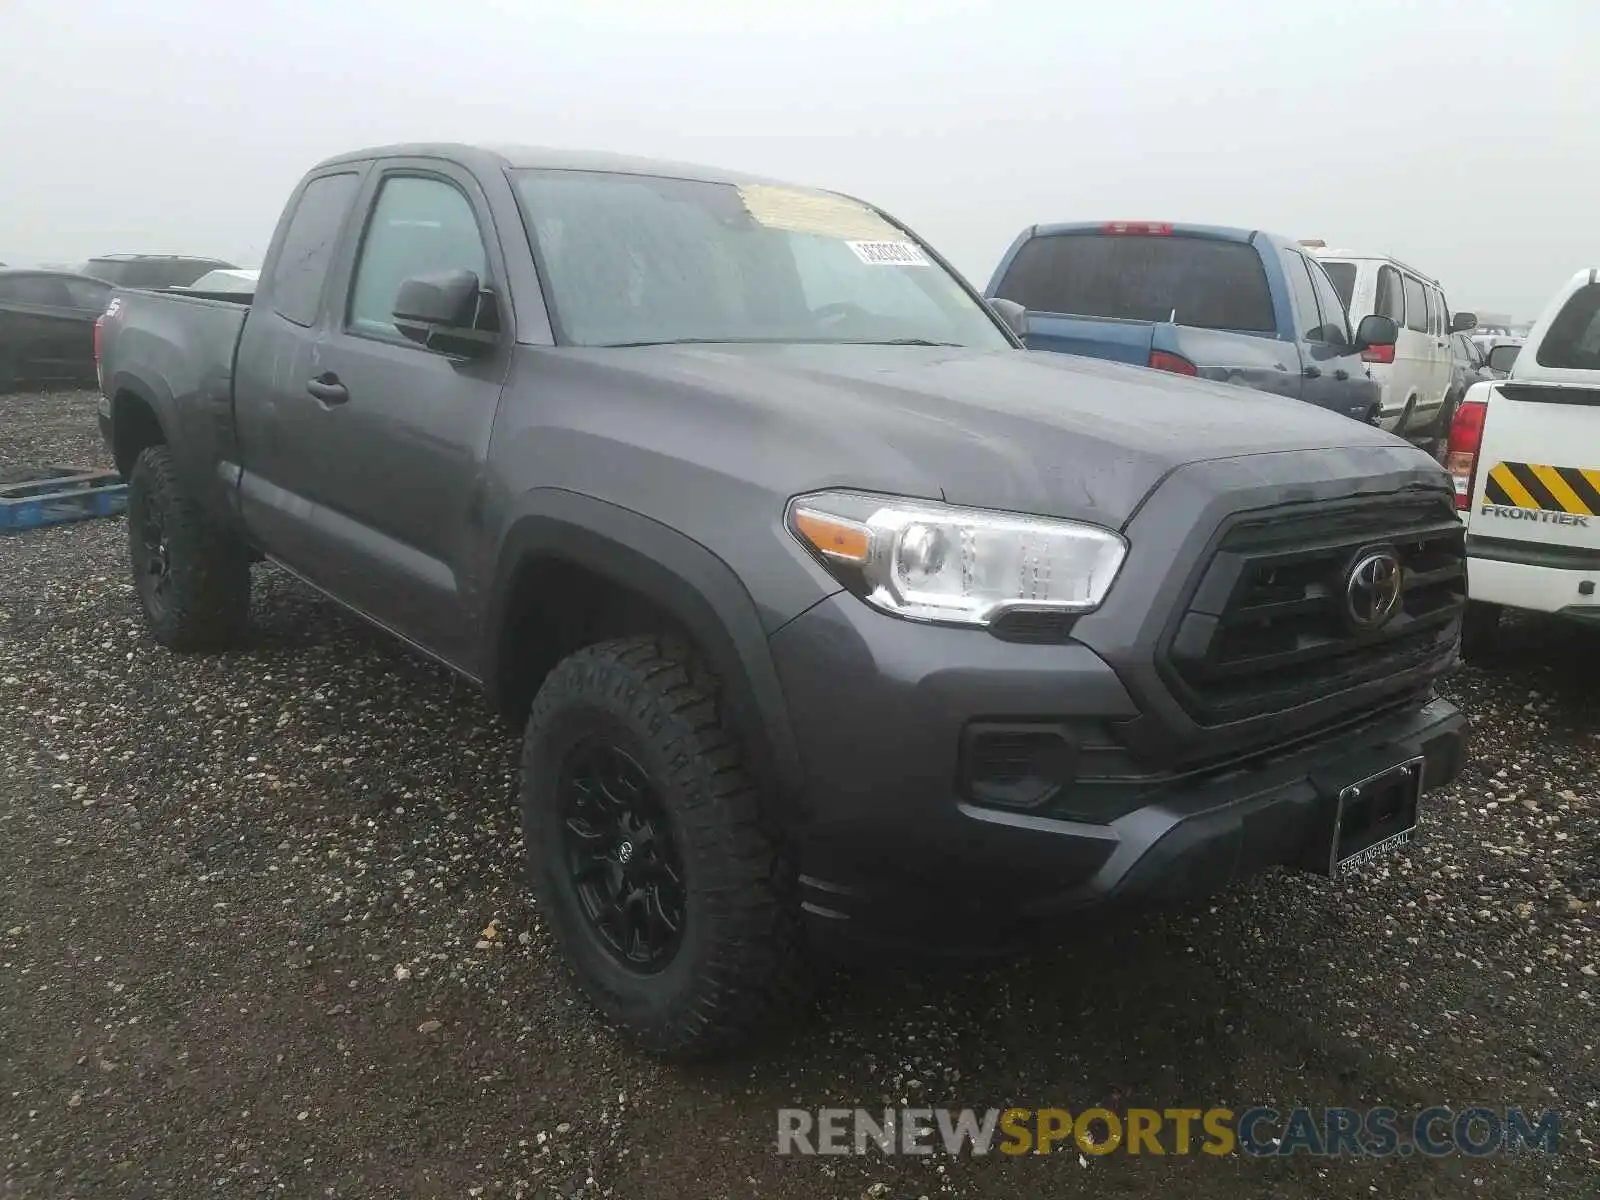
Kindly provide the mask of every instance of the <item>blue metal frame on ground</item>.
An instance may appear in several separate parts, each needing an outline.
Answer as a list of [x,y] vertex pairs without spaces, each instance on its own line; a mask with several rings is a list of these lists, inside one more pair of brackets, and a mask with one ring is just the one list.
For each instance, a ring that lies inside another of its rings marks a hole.
[[0,469],[0,534],[12,533],[56,523],[117,514],[126,510],[126,485],[115,471],[62,467],[30,467],[24,468]]

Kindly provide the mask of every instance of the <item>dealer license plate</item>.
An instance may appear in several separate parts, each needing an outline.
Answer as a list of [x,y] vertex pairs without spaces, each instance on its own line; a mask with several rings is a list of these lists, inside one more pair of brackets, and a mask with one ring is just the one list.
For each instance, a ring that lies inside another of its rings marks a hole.
[[1412,841],[1417,823],[1419,800],[1422,791],[1425,759],[1420,756],[1342,788],[1339,793],[1328,870],[1329,875],[1342,875],[1376,859],[1389,855]]

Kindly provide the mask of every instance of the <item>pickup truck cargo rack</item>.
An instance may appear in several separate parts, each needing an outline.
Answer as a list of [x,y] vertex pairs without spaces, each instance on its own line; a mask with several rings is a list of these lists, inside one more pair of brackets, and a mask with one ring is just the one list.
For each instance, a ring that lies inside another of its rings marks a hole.
[[0,467],[0,534],[14,533],[51,524],[117,514],[126,510],[126,485],[115,471],[56,466]]

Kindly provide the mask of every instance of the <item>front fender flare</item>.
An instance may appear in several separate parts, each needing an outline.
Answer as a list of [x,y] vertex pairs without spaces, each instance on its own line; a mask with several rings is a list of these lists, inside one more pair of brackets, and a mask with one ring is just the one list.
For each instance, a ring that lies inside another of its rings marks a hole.
[[771,794],[788,801],[800,793],[801,767],[782,688],[756,604],[732,568],[706,547],[674,529],[630,509],[562,489],[540,488],[521,495],[505,524],[487,600],[480,674],[493,702],[502,704],[508,687],[502,658],[511,616],[508,607],[519,567],[533,559],[549,557],[567,561],[637,592],[671,615],[690,635],[724,685],[728,716],[752,755],[751,767]]

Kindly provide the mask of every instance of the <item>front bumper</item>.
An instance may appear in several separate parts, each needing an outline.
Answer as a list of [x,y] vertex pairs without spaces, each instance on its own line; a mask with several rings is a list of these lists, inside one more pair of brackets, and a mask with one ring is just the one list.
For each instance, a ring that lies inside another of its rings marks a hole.
[[[1272,865],[1312,867],[1333,825],[1338,788],[1414,758],[1424,758],[1424,791],[1444,786],[1460,774],[1466,719],[1446,700],[1417,701],[1230,759],[1150,771],[1129,781],[1127,760],[1108,757],[1121,780],[1085,775],[1105,752],[1090,733],[1139,715],[1112,669],[1082,644],[1011,644],[977,631],[918,625],[877,614],[851,596],[838,594],[774,634],[772,644],[805,768],[805,787],[794,826],[805,910],[815,932],[920,948],[995,949],[1076,909],[1114,903],[1167,903],[1202,896]],[[1058,794],[1032,810],[974,802],[963,739],[983,722],[1045,722],[1084,743]]]

